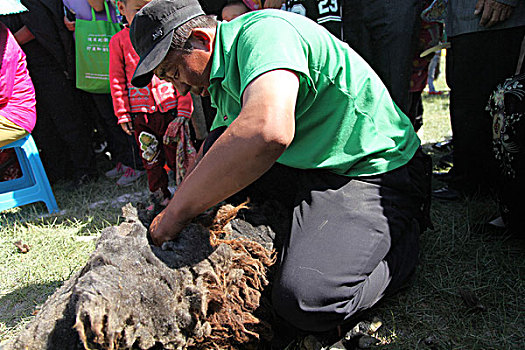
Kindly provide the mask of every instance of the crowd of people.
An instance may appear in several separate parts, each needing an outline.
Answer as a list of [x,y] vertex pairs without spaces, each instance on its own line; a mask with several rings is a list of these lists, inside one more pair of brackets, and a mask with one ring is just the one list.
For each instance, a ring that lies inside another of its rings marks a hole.
[[[337,327],[384,296],[398,290],[407,282],[417,266],[419,236],[429,225],[431,159],[422,150],[416,131],[423,125],[422,92],[437,74],[440,48],[447,47],[446,77],[450,92],[450,114],[453,136],[453,166],[446,179],[448,185],[432,193],[437,199],[450,200],[480,192],[499,194],[503,216],[509,228],[518,232],[524,223],[525,209],[509,193],[525,195],[523,104],[522,98],[513,100],[512,113],[495,107],[510,103],[502,87],[493,108],[486,108],[492,92],[508,78],[520,74],[525,48],[525,1],[515,0],[396,0],[390,1],[350,0],[222,0],[20,0],[29,11],[0,17],[3,48],[2,77],[16,76],[14,85],[23,90],[27,99],[19,104],[30,118],[13,118],[9,96],[1,95],[0,126],[17,129],[5,143],[33,131],[51,181],[70,178],[76,187],[98,179],[95,152],[106,143],[115,166],[104,175],[118,178],[117,185],[125,186],[146,173],[150,190],[165,208],[153,221],[149,232],[155,245],[171,240],[199,213],[236,194],[254,201],[279,200],[292,217],[273,287],[273,303],[280,317],[294,326],[307,331],[324,331]],[[109,94],[88,93],[75,87],[75,20],[91,20],[93,12],[97,18],[124,24],[109,42]],[[202,106],[208,134],[199,135],[191,121],[195,106]],[[174,172],[179,188],[170,193],[166,166]],[[504,159],[512,185],[504,188],[500,163]],[[499,156],[494,157],[494,146],[500,145]]]

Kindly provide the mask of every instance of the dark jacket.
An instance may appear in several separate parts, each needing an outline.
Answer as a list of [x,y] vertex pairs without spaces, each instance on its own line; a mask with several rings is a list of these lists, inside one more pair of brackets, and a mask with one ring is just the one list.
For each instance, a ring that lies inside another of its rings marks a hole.
[[[63,21],[64,15],[63,5],[61,0],[21,0],[22,4],[30,10],[19,14],[0,17],[0,21],[4,22],[10,30],[14,33],[24,25],[28,27],[38,43],[46,52],[54,58],[66,76],[70,79],[74,79],[75,65],[74,46],[73,35],[65,26]],[[27,51],[25,46],[31,43],[22,46],[28,57],[28,62],[31,61],[31,53]],[[32,49],[36,49],[34,44]]]
[[525,25],[525,0],[495,0],[498,2],[515,7],[510,18],[491,27],[485,27],[478,25],[482,14],[474,15],[475,7],[477,0],[448,0],[447,15],[445,25],[447,36],[451,37],[463,34],[489,30],[496,30],[517,27]]

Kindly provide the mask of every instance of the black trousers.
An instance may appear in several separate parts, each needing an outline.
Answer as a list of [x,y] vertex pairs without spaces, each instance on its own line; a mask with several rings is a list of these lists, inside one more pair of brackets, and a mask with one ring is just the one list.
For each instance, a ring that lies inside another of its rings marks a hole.
[[102,122],[101,122],[109,149],[114,160],[134,169],[138,169],[142,170],[143,166],[138,147],[133,136],[127,135],[117,123],[117,118],[114,113],[113,106],[110,94],[90,94],[93,100]]
[[449,186],[467,192],[473,192],[493,188],[499,170],[492,153],[492,119],[485,109],[490,95],[497,85],[514,74],[516,68],[522,40],[525,34],[525,26],[508,29],[471,33],[448,38],[452,47],[447,50],[446,73],[447,84],[450,88],[450,113],[453,136],[453,179]]
[[412,61],[415,52],[420,26],[420,16],[423,2],[416,0],[343,0],[343,33],[344,41],[366,60],[383,81],[395,102],[403,112],[408,113],[408,98]]
[[44,63],[31,61],[29,71],[35,88],[36,96],[37,120],[33,134],[41,151],[41,156],[48,176],[52,182],[69,176],[78,177],[84,174],[92,174],[96,173],[95,157],[91,147],[90,130],[86,121],[79,91],[74,86],[74,82],[67,79],[64,73],[55,60],[50,60]]
[[[372,306],[386,294],[395,292],[406,282],[415,270],[418,260],[420,234],[428,222],[431,164],[428,156],[419,151],[407,165],[381,175],[359,178],[346,177],[323,170],[303,170],[276,164],[260,178],[237,195],[240,200],[248,198],[256,203],[271,199],[279,201],[288,211],[288,216],[292,218],[287,237],[279,254],[278,268],[272,290],[272,301],[277,314],[297,328],[307,331],[320,332],[329,330],[343,323],[358,312]],[[205,143],[205,151],[212,142],[209,138]],[[210,139],[217,137],[216,133],[210,133]]]

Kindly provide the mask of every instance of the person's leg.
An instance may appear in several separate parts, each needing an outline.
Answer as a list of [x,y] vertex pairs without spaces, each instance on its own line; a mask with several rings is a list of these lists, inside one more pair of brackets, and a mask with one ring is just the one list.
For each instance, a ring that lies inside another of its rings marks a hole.
[[[178,158],[178,154],[183,151],[182,150],[183,145],[179,142],[172,141],[167,144],[163,142],[163,150],[168,167],[174,172],[175,178],[177,178],[177,174],[178,168],[183,167],[182,160]],[[166,123],[160,125],[158,131],[160,135],[165,135],[168,127],[168,124],[175,119],[176,111],[175,109],[170,115],[166,114]]]
[[112,155],[114,160],[134,169],[142,169],[142,164],[137,145],[133,137],[126,134],[117,123],[117,118],[114,113],[110,94],[91,94],[96,107],[103,121],[108,147]]
[[104,125],[102,125],[102,119],[98,110],[93,100],[92,94],[82,90],[75,88],[77,94],[79,99],[79,108],[85,124],[86,124],[89,131],[91,146],[95,154],[104,152],[107,147],[107,144]]
[[407,114],[416,132],[422,127],[423,123],[423,108],[422,99],[421,94],[422,96],[422,91],[410,91],[409,94],[409,109]]
[[164,115],[160,113],[148,114],[140,113],[135,117],[134,124],[134,136],[139,149],[139,153],[145,170],[147,175],[149,190],[153,193],[160,189],[166,199],[171,197],[168,187],[168,176],[164,168],[165,160],[163,149],[163,145],[162,134],[158,134],[158,130],[164,126]]
[[27,135],[28,133],[26,130],[19,126],[2,116],[0,116],[0,148],[15,141]]
[[[159,135],[161,145],[160,151],[163,157],[163,161],[172,171],[176,171],[177,151],[178,144],[174,143],[164,144],[164,137],[169,124],[174,120],[178,110],[174,109],[165,113],[154,113],[155,119],[150,119],[150,126],[157,136]],[[163,163],[163,170],[166,175],[161,185],[164,198],[172,198],[168,188],[169,180],[168,174],[166,172]]]
[[56,131],[54,123],[48,112],[39,107],[39,103],[37,103],[37,118],[35,126],[32,132],[32,135],[39,150],[40,156],[50,182],[53,183],[60,180],[64,180],[70,178],[74,172],[70,159],[69,151],[61,138]]
[[453,157],[453,179],[448,186],[468,193],[483,189],[492,188],[496,176],[497,168],[492,155],[492,120],[485,109],[490,95],[494,88],[505,79],[513,75],[517,63],[521,40],[525,33],[525,27],[492,31],[486,31],[462,35],[449,38],[451,46],[447,53],[447,82],[450,88],[450,111],[454,150]]
[[[91,147],[90,132],[86,124],[79,107],[79,97],[72,81],[66,79],[61,69],[51,63],[43,67],[34,67],[31,73],[35,88],[37,103],[37,119],[35,132],[38,145],[43,148],[45,154],[47,148],[54,152],[45,156],[46,162],[52,157],[62,158],[65,152],[73,168],[73,176],[77,179],[85,175],[95,177],[97,172],[95,164],[95,157]],[[53,165],[56,161],[51,161],[49,165]]]
[[408,109],[408,95],[412,61],[415,52],[420,22],[420,15],[422,8],[422,2],[415,0],[395,0],[391,1],[377,0],[345,0],[343,6],[343,23],[344,41],[367,61],[384,83],[397,105],[406,113]]
[[[418,258],[418,236],[429,224],[429,211],[431,160],[419,150],[407,165],[382,175],[365,178],[349,178],[326,171],[294,169],[277,163],[252,184],[227,200],[237,205],[249,198],[252,203],[263,203],[268,200],[278,200],[288,211],[292,219],[289,236],[284,238],[284,247],[277,247],[280,252],[277,272],[272,288],[273,305],[278,315],[297,328],[308,331],[321,332],[338,326],[361,310],[371,307],[386,293],[393,293],[403,285],[414,271]],[[210,132],[203,146],[205,153],[225,129]]]
[[523,237],[525,224],[525,204],[523,200],[525,196],[525,173],[520,173],[516,178],[511,180],[507,179],[502,179],[498,189],[500,211],[507,229],[511,233]]
[[440,56],[438,56],[442,53],[440,51],[434,55],[429,64],[428,71],[428,76],[427,81],[429,93],[433,93],[436,92],[434,84],[434,79],[436,72],[437,67],[438,69],[438,65],[440,62]]
[[316,332],[329,330],[343,323],[361,310],[371,307],[386,293],[393,293],[403,285],[414,271],[418,258],[418,237],[427,218],[421,210],[429,196],[430,188],[429,183],[431,168],[428,158],[419,153],[408,165],[383,175],[364,179],[348,178],[324,171],[299,170],[277,164],[241,194],[239,199],[250,197],[254,203],[275,198],[291,209],[293,217],[289,236],[280,253],[279,266],[272,289],[273,305],[278,315],[299,329]]

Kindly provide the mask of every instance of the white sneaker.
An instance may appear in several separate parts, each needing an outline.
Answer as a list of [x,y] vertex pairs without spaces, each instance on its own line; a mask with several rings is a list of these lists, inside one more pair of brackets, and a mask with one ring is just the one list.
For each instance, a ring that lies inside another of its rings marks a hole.
[[124,173],[119,179],[116,184],[119,186],[128,186],[130,185],[137,180],[143,175],[145,174],[145,171],[137,170],[130,167],[127,167],[127,168]]
[[123,175],[127,169],[131,168],[125,165],[120,162],[118,162],[115,168],[114,168],[110,170],[105,173],[105,176],[109,178],[115,178]]

